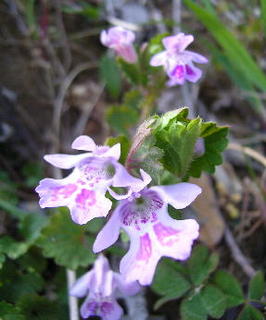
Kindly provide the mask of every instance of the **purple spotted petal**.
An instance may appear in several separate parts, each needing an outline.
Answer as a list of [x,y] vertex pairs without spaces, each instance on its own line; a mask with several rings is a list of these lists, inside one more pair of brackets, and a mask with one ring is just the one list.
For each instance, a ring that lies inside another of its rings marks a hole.
[[157,192],[161,195],[165,202],[169,203],[170,204],[175,208],[177,209],[181,209],[186,207],[192,203],[195,199],[201,192],[201,188],[198,186],[194,184],[188,183],[178,183],[180,184],[162,186],[158,186],[150,188],[150,190],[153,190]]
[[68,204],[70,211],[72,220],[76,223],[81,225],[85,224],[92,219],[98,217],[106,217],[108,214],[112,206],[112,201],[106,198],[102,191],[90,190],[85,188],[81,188],[76,196],[74,201]]
[[119,143],[109,148],[108,149],[106,152],[102,153],[103,158],[104,157],[108,157],[112,158],[116,160],[119,160],[121,153],[121,147]]
[[94,151],[96,149],[96,145],[92,138],[88,137],[90,136],[81,135],[73,141],[72,146],[73,149],[85,151]]

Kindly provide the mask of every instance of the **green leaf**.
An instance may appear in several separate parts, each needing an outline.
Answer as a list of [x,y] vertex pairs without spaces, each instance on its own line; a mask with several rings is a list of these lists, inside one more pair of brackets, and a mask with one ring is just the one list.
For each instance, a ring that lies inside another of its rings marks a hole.
[[25,270],[21,270],[16,261],[16,263],[10,260],[7,260],[3,267],[0,271],[0,282],[1,284],[0,289],[0,293],[1,299],[11,302],[16,303],[22,296],[26,294],[30,294],[41,291],[44,285],[44,282],[41,276],[30,268],[28,268]]
[[254,307],[250,305],[246,305],[240,313],[238,317],[237,316],[237,320],[264,320],[265,318],[263,314],[255,308]]
[[120,95],[121,89],[121,81],[120,70],[118,67],[115,59],[106,55],[104,56],[103,56],[100,62],[100,73],[102,80],[106,85],[106,87],[108,91],[112,97],[116,98]]
[[222,270],[218,270],[214,275],[213,279],[213,283],[226,295],[227,304],[227,308],[229,308],[242,304],[244,301],[244,297],[242,289],[238,281],[234,276],[227,272]]
[[224,313],[226,308],[226,297],[217,287],[210,285],[206,285],[208,286],[204,287],[200,294],[202,302],[209,315],[216,319],[220,318]]
[[68,310],[60,309],[60,305],[54,301],[52,301],[44,297],[36,295],[24,295],[20,300],[18,304],[18,305],[27,319],[36,320],[62,320],[67,319],[68,316],[67,311]]
[[117,60],[119,65],[121,69],[124,73],[126,77],[132,84],[137,85],[141,83],[141,74],[137,64],[134,64],[126,62],[123,58],[118,57]]
[[16,259],[22,255],[27,251],[29,246],[28,243],[24,242],[18,242],[16,241],[12,238],[8,236],[2,236],[0,240],[0,253],[5,253],[8,257],[12,259]]
[[157,309],[164,303],[170,300],[176,299],[182,296],[190,289],[191,285],[189,281],[185,279],[185,277],[172,266],[167,263],[166,261],[162,261],[157,267],[154,280],[152,284],[152,289],[158,294],[164,297],[157,301],[155,305],[155,309]]
[[203,281],[207,279],[210,274],[211,273],[215,270],[218,264],[219,260],[219,258],[217,254],[213,253],[209,255],[209,252],[207,248],[203,246],[199,245],[195,247],[194,247],[191,258],[188,261],[188,267],[191,279],[194,284],[194,285],[199,286]]
[[261,6],[261,19],[264,32],[264,36],[266,37],[266,4],[265,0],[260,0]]
[[95,256],[92,252],[92,245],[93,239],[87,236],[85,232],[86,227],[78,225],[72,222],[69,213],[65,212],[67,210],[61,210],[52,215],[49,225],[43,229],[37,244],[42,248],[44,256],[51,258],[54,258],[57,264],[68,268],[74,270],[81,266],[87,266],[95,261]]
[[212,34],[216,40],[224,50],[231,63],[235,65],[239,72],[251,82],[258,88],[266,92],[266,78],[264,74],[248,52],[238,39],[226,28],[224,23],[220,21],[218,17],[210,12],[204,9],[192,1],[190,0],[185,0],[185,4],[194,12],[197,17],[205,26]]
[[[137,168],[141,168],[149,174],[150,174],[155,184],[160,184],[160,180],[164,171],[164,169],[160,162],[163,156],[163,151],[159,148],[155,146],[155,138],[151,135],[146,137],[134,154],[130,158],[129,165],[131,169]],[[137,174],[139,173],[139,169],[137,169]]]
[[201,172],[205,171],[209,173],[214,173],[215,169],[215,166],[222,164],[223,161],[221,155],[228,143],[227,135],[228,135],[228,127],[218,127],[215,123],[207,122],[202,125],[201,130],[200,137],[204,138],[204,146],[205,150],[203,155],[193,160],[190,167],[187,176],[200,177]]
[[128,135],[128,130],[132,127],[137,124],[139,115],[137,111],[128,107],[124,105],[119,105],[121,106],[113,106],[108,108],[106,113],[106,117],[110,127],[116,131],[121,134]]
[[181,178],[186,175],[187,172],[193,159],[195,143],[200,134],[202,120],[199,118],[190,121],[183,117],[187,111],[183,112],[182,111],[177,114],[174,112],[167,113],[157,120],[153,133],[156,139],[156,146],[164,151],[164,156],[161,161],[166,169]]
[[181,318],[183,320],[207,320],[207,312],[202,302],[202,300],[199,293],[182,300],[181,307],[180,306]]
[[29,244],[30,244],[34,243],[36,239],[40,236],[41,230],[47,225],[48,221],[47,217],[43,215],[40,213],[30,213],[25,216],[21,220],[19,224],[19,229],[24,238],[27,242]]
[[264,275],[262,271],[258,271],[250,281],[249,284],[248,298],[251,300],[259,300],[263,297],[265,290],[265,284]]
[[4,301],[0,301],[0,314],[1,320],[26,320],[26,319],[21,313],[19,308],[18,307]]

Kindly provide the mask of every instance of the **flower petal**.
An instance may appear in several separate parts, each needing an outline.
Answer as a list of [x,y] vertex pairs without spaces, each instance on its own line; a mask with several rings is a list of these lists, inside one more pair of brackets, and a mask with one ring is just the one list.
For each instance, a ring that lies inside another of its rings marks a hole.
[[75,155],[59,154],[55,154],[45,155],[44,158],[45,160],[54,166],[63,169],[69,169],[73,167],[77,164],[82,160],[86,158],[91,156],[91,154],[89,153],[82,153],[84,154]]
[[83,225],[94,218],[99,217],[106,217],[110,210],[112,206],[112,201],[111,201],[105,197],[101,190],[100,191],[94,190],[90,190],[85,188],[81,188],[75,197],[74,201],[68,204],[70,211],[72,219],[75,223]]
[[202,71],[199,68],[195,67],[192,63],[188,65],[186,65],[186,74],[185,79],[189,81],[195,83],[200,79],[202,75]]
[[157,54],[156,54],[152,57],[150,61],[150,65],[155,67],[160,66],[164,66],[166,64],[167,58],[167,53],[168,52],[165,51],[161,52]]
[[77,186],[75,176],[77,175],[73,172],[72,174],[67,177],[63,179],[58,179],[46,178],[40,181],[39,186],[34,190],[40,195],[40,199],[39,203],[41,208],[50,207],[56,207],[65,206],[69,204],[75,195],[78,189],[78,184]]
[[195,199],[201,192],[201,188],[198,186],[194,184],[188,183],[181,183],[173,185],[158,186],[150,188],[150,189],[155,191],[159,193],[162,197],[164,201],[170,204],[175,208],[177,209],[181,209],[187,207],[191,202],[195,200]]
[[90,286],[90,282],[92,278],[93,274],[93,271],[89,271],[86,273],[81,277],[77,280],[70,290],[70,295],[73,296],[80,298],[83,297],[88,294],[88,293]]
[[205,64],[203,63],[208,63],[208,59],[202,55],[194,52],[193,51],[185,50],[184,52],[185,54],[190,56],[191,60],[197,63],[200,63]]
[[92,290],[96,292],[101,292],[103,289],[103,285],[105,281],[105,276],[108,271],[110,271],[110,268],[109,263],[106,257],[101,254],[100,254],[94,263],[93,271],[94,273],[94,277],[93,282],[94,282],[90,290]]
[[110,157],[116,159],[114,160],[119,160],[121,153],[121,146],[119,142],[118,144],[116,144],[108,149],[108,150],[101,155],[104,157]]
[[159,221],[153,225],[153,229],[155,237],[154,242],[161,256],[166,256],[174,258],[174,259],[183,260],[187,259],[190,255],[192,247],[193,242],[199,235],[199,225],[194,219],[178,220],[173,219],[164,212],[161,216]]
[[84,135],[82,135],[80,136],[74,140],[71,147],[72,147],[72,149],[80,150],[85,151],[93,151],[96,149],[96,145],[92,138],[89,138],[91,137]]
[[177,35],[171,36],[166,37],[162,40],[163,44],[167,50],[168,51],[173,51],[182,52],[192,41],[193,43],[194,37],[191,35],[186,35],[183,33],[178,33]]
[[154,249],[149,233],[145,233],[145,234],[139,237],[138,235],[136,236],[131,235],[131,241],[130,248],[126,255],[122,259],[120,265],[120,271],[123,277],[129,282],[138,281],[142,285],[149,285],[152,281],[156,266],[160,258],[157,253]]
[[112,214],[110,218],[102,229],[98,234],[94,243],[93,248],[93,252],[97,253],[107,248],[116,242],[119,236],[120,227],[121,223],[120,220],[119,209],[117,208]]
[[125,277],[118,273],[114,273],[114,278],[117,284],[119,290],[123,295],[130,296],[137,294],[141,289],[141,287],[137,281],[130,282],[126,281]]

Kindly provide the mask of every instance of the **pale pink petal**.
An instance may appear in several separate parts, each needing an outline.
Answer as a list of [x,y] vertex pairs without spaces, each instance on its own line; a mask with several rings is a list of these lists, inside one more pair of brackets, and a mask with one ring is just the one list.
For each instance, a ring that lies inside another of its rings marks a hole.
[[121,223],[120,220],[119,209],[116,209],[112,214],[110,218],[102,229],[98,234],[94,243],[93,248],[93,252],[97,253],[107,248],[116,242],[119,236]]
[[172,185],[158,186],[150,188],[150,190],[153,190],[159,193],[162,197],[164,201],[172,205],[173,207],[177,209],[181,209],[186,207],[191,204],[191,202],[195,200],[195,199],[201,192],[201,188],[198,186],[194,184],[188,183],[180,183],[178,184]]
[[91,156],[91,154],[89,153],[84,153],[82,154],[75,155],[59,154],[55,154],[45,155],[44,158],[45,160],[54,166],[63,169],[69,169],[73,167],[79,163],[82,160],[86,158]]
[[183,54],[189,55],[190,59],[195,62],[198,63],[203,63],[201,64],[208,63],[208,59],[202,55],[188,50],[187,50],[183,52],[185,53]]
[[89,271],[86,273],[81,277],[77,280],[70,290],[70,295],[73,296],[80,298],[83,297],[88,294],[90,286],[90,282],[93,275],[93,271]]
[[160,66],[165,66],[167,59],[167,53],[168,52],[164,51],[162,52],[161,52],[157,54],[156,54],[152,57],[150,61],[150,65],[155,67]]
[[154,249],[151,237],[148,232],[141,236],[131,236],[130,248],[126,255],[122,259],[120,265],[120,271],[123,277],[129,282],[138,281],[142,285],[149,285],[152,281],[155,270],[160,257]]
[[73,173],[67,177],[63,179],[58,179],[46,178],[40,181],[39,186],[34,190],[39,194],[40,198],[39,204],[41,208],[50,207],[59,207],[68,205],[72,201],[74,196],[78,189],[78,185],[76,183],[76,175],[73,171]]
[[112,201],[106,198],[105,198],[104,194],[100,191],[94,190],[89,190],[82,187],[75,196],[75,200],[68,204],[71,215],[73,221],[78,224],[85,224],[94,218],[99,217],[106,217],[109,212],[112,206]]
[[137,294],[141,289],[141,287],[137,281],[130,282],[126,281],[126,280],[123,275],[116,273],[114,273],[114,277],[117,284],[119,290],[123,295],[130,296]]
[[202,75],[202,71],[198,68],[196,67],[191,63],[190,65],[186,65],[186,76],[185,76],[188,81],[195,83],[200,79]]
[[74,140],[71,147],[74,149],[78,150],[87,151],[94,151],[96,149],[96,145],[92,138],[91,138],[88,136],[82,135],[80,136]]
[[154,245],[160,253],[161,256],[166,256],[174,258],[174,259],[183,260],[187,259],[190,255],[192,247],[193,241],[198,238],[199,234],[199,225],[194,219],[178,220],[173,219],[167,215],[169,214],[165,213],[161,214],[160,221],[153,225],[153,229],[155,237],[154,241]]
[[116,160],[119,160],[121,153],[121,146],[119,142],[118,144],[116,144],[108,149],[108,150],[103,153],[102,154],[103,157],[110,157]]
[[163,44],[168,51],[172,51],[181,52],[192,42],[193,42],[194,38],[192,35],[186,35],[183,33],[179,33],[179,34],[172,36],[170,36],[166,37],[162,40]]
[[135,39],[135,35],[132,31],[125,29],[121,27],[113,27],[108,30],[108,35],[110,39],[110,43],[112,40],[114,43],[125,44],[131,44],[133,43]]
[[116,53],[122,57],[123,59],[129,63],[135,63],[137,60],[138,59],[136,51],[133,45],[121,45],[115,49]]

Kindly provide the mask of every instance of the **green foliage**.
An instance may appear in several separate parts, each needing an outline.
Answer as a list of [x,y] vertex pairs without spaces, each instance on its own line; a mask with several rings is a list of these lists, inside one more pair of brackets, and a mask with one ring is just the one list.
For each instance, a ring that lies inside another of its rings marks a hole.
[[265,318],[263,314],[258,310],[254,307],[250,305],[246,305],[240,313],[238,317],[237,316],[237,320],[264,320]]
[[111,96],[116,99],[120,94],[121,90],[121,79],[120,70],[117,64],[115,59],[106,55],[101,58],[100,65],[100,74],[102,81],[106,84],[106,88]]
[[249,285],[248,298],[251,300],[259,300],[263,297],[265,290],[265,284],[264,275],[262,271],[258,271],[255,275],[250,281]]
[[128,80],[132,83],[130,84],[136,85],[141,84],[142,80],[142,73],[137,64],[130,63],[126,62],[123,58],[119,57],[118,56],[117,60],[120,67],[127,79]]
[[202,302],[203,305],[209,315],[216,319],[220,318],[224,313],[226,308],[226,297],[217,287],[210,285],[206,285],[208,286],[204,287],[200,294]]
[[69,14],[76,14],[84,16],[88,18],[89,19],[98,19],[100,15],[100,7],[97,7],[85,1],[79,1],[78,4],[74,4],[73,6],[69,5],[63,5],[62,7],[62,11]]
[[[216,165],[218,165],[222,163],[221,153],[225,148],[228,142],[226,137],[228,132],[227,127],[218,127],[215,123],[209,122],[205,123],[199,118],[194,119],[192,120],[188,119],[188,108],[181,108],[170,112],[169,112],[160,117],[154,117],[155,121],[150,127],[152,135],[155,137],[155,141],[154,146],[163,151],[164,155],[160,161],[163,165],[164,168],[179,178],[186,180],[190,176],[199,177],[202,171],[213,173]],[[202,138],[204,146],[203,154],[197,157],[195,153],[195,146],[198,138]]]
[[219,260],[218,254],[212,253],[210,256],[207,248],[203,246],[198,246],[196,247],[195,247],[191,256],[191,257],[188,262],[188,268],[190,273],[190,277],[193,284],[197,286],[199,286],[203,281],[207,279],[210,274],[215,270],[218,264]]
[[264,35],[266,39],[266,4],[265,0],[260,0],[261,8],[261,16],[262,26],[264,31]]
[[177,270],[173,266],[168,264],[166,260],[163,260],[159,265],[156,270],[155,279],[152,284],[152,289],[158,294],[164,296],[155,303],[155,309],[159,308],[161,305],[170,300],[176,299],[184,295],[190,288],[190,284],[188,280]]
[[180,309],[181,315],[181,319],[184,320],[207,320],[207,313],[205,309],[201,299],[200,294],[195,294],[191,296],[190,296],[182,301]]
[[54,258],[57,264],[73,270],[80,266],[87,266],[94,262],[95,256],[92,252],[92,245],[93,239],[84,233],[87,227],[74,224],[65,209],[52,214],[49,225],[43,229],[37,244],[42,248],[44,257]]
[[138,119],[139,115],[138,116],[138,111],[129,107],[125,105],[116,105],[108,108],[106,113],[106,117],[110,127],[120,134],[127,135],[130,128],[137,124]]
[[121,155],[119,161],[120,162],[123,164],[125,163],[127,155],[129,151],[130,147],[130,143],[129,139],[125,136],[118,136],[116,137],[110,137],[105,141],[105,145],[112,146],[118,143],[120,143],[121,147]]
[[0,301],[0,319],[5,320],[26,320],[26,318],[22,315],[20,310],[18,307],[4,301]]
[[227,308],[230,308],[238,305],[243,303],[244,301],[244,297],[242,289],[237,279],[229,273],[225,271],[221,270],[220,270],[215,273],[213,280],[213,282],[226,296],[226,300]]

